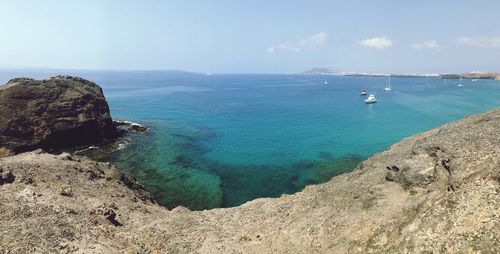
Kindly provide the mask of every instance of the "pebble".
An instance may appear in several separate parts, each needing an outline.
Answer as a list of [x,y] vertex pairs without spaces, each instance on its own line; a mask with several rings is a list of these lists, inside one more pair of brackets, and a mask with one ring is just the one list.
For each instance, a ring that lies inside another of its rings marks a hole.
[[486,223],[491,221],[491,218],[487,217],[480,220],[481,223]]

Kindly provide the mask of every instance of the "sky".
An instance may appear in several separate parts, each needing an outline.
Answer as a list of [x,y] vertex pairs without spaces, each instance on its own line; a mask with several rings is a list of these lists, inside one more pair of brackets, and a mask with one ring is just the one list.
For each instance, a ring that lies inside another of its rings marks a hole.
[[158,1],[148,0],[137,1],[127,0],[43,0],[0,0],[0,68],[88,69],[109,70],[180,70],[216,73],[298,73],[314,67],[324,67],[344,71],[408,73],[433,73],[475,71],[500,71],[500,0],[443,0],[439,1],[377,0],[324,1],[320,0],[301,1],[297,0],[177,0]]

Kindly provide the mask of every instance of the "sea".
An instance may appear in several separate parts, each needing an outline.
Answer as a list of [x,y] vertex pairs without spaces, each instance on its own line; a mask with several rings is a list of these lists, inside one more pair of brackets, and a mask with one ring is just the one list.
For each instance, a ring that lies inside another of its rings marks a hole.
[[[353,170],[358,163],[404,138],[470,115],[500,107],[500,81],[488,80],[464,80],[462,88],[458,87],[459,80],[443,80],[439,77],[423,78],[391,78],[392,92],[384,91],[387,78],[343,76],[260,74],[202,74],[174,71],[101,71],[41,70],[0,70],[0,84],[6,83],[10,78],[22,76],[39,79],[61,74],[79,76],[97,83],[102,87],[114,119],[131,121],[146,125],[149,129],[143,133],[134,133],[109,156],[101,159],[111,161],[121,170],[131,173],[152,195],[161,204],[169,208],[181,205],[193,210],[199,210],[237,206],[253,199],[264,197],[275,197],[300,191],[307,185],[323,183],[335,176]],[[360,93],[361,86],[377,96],[378,103],[366,105]]]

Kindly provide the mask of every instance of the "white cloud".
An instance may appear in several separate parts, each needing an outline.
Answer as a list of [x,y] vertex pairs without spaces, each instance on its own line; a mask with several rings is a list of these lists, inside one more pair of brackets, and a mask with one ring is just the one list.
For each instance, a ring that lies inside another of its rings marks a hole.
[[287,51],[298,52],[297,53],[302,51],[305,49],[311,49],[319,46],[323,46],[327,36],[325,32],[321,32],[310,36],[306,38],[301,39],[297,41],[290,41],[284,42],[276,46],[272,46],[266,50],[270,53],[274,53],[277,50],[283,50]]
[[440,47],[440,46],[436,40],[429,40],[419,43],[415,43],[411,45],[412,48],[417,50],[428,49],[439,49]]
[[377,37],[365,39],[360,41],[359,44],[363,46],[377,49],[382,50],[386,48],[394,46],[393,45],[393,41],[389,38],[385,36],[381,37]]
[[456,43],[460,45],[474,46],[484,48],[500,48],[500,37],[467,37],[463,36],[458,38],[457,37]]

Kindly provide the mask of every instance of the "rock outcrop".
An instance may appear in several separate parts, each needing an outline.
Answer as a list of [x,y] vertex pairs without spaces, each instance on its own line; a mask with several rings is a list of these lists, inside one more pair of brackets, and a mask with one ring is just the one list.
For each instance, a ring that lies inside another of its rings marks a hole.
[[100,87],[94,83],[80,78],[68,76],[57,76],[46,80],[36,80],[28,78],[18,78],[10,80],[7,84],[0,86],[0,149],[6,149],[15,153],[42,148],[46,150],[51,150],[98,143],[106,139],[116,138],[117,132],[112,120],[106,100]]
[[309,186],[301,192],[276,198],[258,199],[237,207],[204,211],[191,211],[181,206],[170,211],[152,202],[141,186],[115,170],[113,166],[66,154],[58,156],[35,151],[0,159],[2,179],[9,179],[0,185],[0,253],[250,253],[500,253],[500,109],[483,114],[469,117],[403,140],[363,162],[352,172],[341,175],[324,184]]

